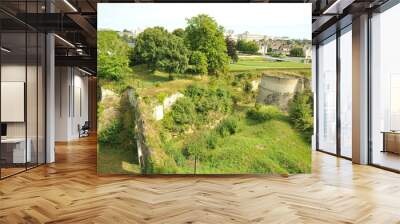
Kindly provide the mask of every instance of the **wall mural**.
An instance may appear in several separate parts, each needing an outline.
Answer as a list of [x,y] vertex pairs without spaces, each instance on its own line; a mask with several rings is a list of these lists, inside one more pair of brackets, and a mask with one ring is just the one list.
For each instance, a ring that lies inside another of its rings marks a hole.
[[[311,4],[99,4],[98,9],[98,125],[98,172],[102,174],[122,173],[147,174],[284,174],[309,173],[311,169],[311,137],[313,133],[313,101],[311,87]],[[285,17],[290,12],[291,18]],[[108,19],[112,15],[112,23]]]

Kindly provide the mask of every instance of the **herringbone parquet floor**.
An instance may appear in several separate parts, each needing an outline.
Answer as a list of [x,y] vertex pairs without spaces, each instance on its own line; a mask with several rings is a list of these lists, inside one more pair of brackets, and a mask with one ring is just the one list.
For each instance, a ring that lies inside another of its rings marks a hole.
[[400,223],[400,175],[381,170],[373,167],[353,165],[348,161],[320,153],[313,153],[313,174],[286,177],[272,176],[184,177],[146,177],[116,176],[100,177],[96,175],[96,143],[94,138],[57,146],[57,163],[40,167],[10,178],[0,181],[0,223],[174,223],[322,223],[369,223],[373,224]]

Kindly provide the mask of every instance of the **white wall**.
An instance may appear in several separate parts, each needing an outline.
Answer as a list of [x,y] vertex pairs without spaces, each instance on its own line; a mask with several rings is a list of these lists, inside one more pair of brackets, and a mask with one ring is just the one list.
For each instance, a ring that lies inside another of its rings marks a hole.
[[316,121],[317,123],[316,116],[317,107],[316,109],[317,104],[316,99],[317,99],[316,90],[316,84],[317,64],[316,58],[317,50],[316,45],[312,45],[312,75],[311,86],[313,94],[313,98],[314,102],[313,101],[314,109],[313,107],[314,127],[312,139],[312,150],[316,150]]
[[[18,113],[11,110],[20,110],[19,113],[26,113],[26,120],[23,118],[21,122],[5,122],[7,125],[7,137],[12,138],[23,138],[27,136],[31,143],[30,147],[32,151],[32,161],[35,162],[38,157],[40,163],[44,163],[45,138],[44,140],[45,131],[44,128],[45,124],[44,107],[44,81],[43,79],[44,75],[40,66],[32,65],[27,65],[14,62],[16,63],[5,63],[1,65],[2,82],[24,82],[26,85],[26,108],[24,102],[22,108],[17,109],[9,107],[2,107],[1,109],[3,113]],[[3,93],[2,98],[7,97],[7,93]],[[24,94],[24,90],[22,89],[19,94]]]
[[329,40],[325,43],[319,46],[318,59],[318,88],[319,92],[318,103],[319,108],[318,115],[318,125],[319,129],[318,138],[318,144],[319,149],[332,153],[336,153],[336,80],[336,41],[334,36]]
[[[11,82],[15,81],[20,82],[25,82],[26,71],[26,67],[25,64],[21,65],[22,64],[3,64],[1,67],[1,81],[6,82]],[[10,137],[25,137],[25,126],[26,126],[25,122],[7,122],[7,136]],[[36,92],[34,93],[27,93],[28,97],[32,96],[36,96]],[[30,66],[27,67],[28,71],[34,69]],[[3,110],[7,110],[7,108],[0,108]],[[29,116],[28,118],[29,122],[31,120]]]
[[67,141],[68,139],[69,127],[68,123],[69,111],[69,87],[71,82],[70,80],[69,67],[56,67],[55,70],[55,141]]
[[372,36],[372,75],[372,88],[371,92],[372,98],[372,133],[373,151],[379,153],[383,147],[383,139],[381,131],[400,130],[400,102],[398,98],[400,94],[400,61],[398,56],[400,51],[399,39],[400,35],[397,28],[400,20],[400,4],[399,4],[382,13],[373,15],[371,22]]
[[341,131],[340,135],[341,143],[341,155],[351,158],[352,156],[352,31],[350,30],[340,36],[340,123]]
[[78,125],[83,125],[88,119],[88,78],[81,72],[78,69],[70,67],[56,67],[56,75],[55,108],[55,124],[56,128],[55,137],[55,141],[67,141],[79,138]]

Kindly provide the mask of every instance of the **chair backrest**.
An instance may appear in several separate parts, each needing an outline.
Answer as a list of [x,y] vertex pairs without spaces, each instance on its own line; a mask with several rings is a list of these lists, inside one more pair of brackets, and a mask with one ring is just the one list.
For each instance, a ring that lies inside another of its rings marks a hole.
[[81,127],[84,128],[89,129],[90,127],[89,123],[90,125],[89,121],[85,121],[84,125]]

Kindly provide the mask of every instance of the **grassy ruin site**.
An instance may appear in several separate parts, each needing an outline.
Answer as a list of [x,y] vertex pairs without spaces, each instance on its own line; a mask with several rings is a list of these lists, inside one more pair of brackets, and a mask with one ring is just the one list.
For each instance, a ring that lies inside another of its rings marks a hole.
[[[311,74],[311,65],[300,60],[279,60],[257,54],[258,46],[255,42],[240,42],[244,54],[237,54],[239,44],[232,40],[223,36],[223,28],[207,15],[200,15],[187,20],[188,26],[184,29],[178,29],[170,33],[161,27],[148,28],[136,37],[134,48],[130,48],[114,31],[99,31],[98,42],[99,87],[98,104],[98,172],[104,174],[120,173],[165,174],[284,174],[306,173],[311,171],[312,97],[309,84]],[[281,83],[292,82],[296,83],[296,89],[291,92],[279,92]],[[275,82],[273,91],[264,96],[261,92],[269,88],[269,82]]]
[[[227,75],[222,77],[194,77],[190,75],[176,75],[175,80],[169,80],[169,74],[159,71],[151,72],[143,66],[134,66],[131,79],[124,81],[134,88],[139,100],[140,107],[139,111],[145,123],[145,130],[146,142],[153,151],[145,167],[139,167],[135,143],[127,144],[124,140],[115,147],[105,145],[99,148],[99,173],[180,173],[193,174],[196,164],[196,173],[208,174],[219,173],[224,174],[241,173],[286,174],[310,172],[311,157],[310,152],[310,140],[294,127],[287,112],[276,110],[267,111],[265,119],[252,118],[247,112],[255,105],[255,92],[247,91],[244,86],[252,80],[258,78],[263,74],[278,76],[290,76],[309,77],[309,69],[279,69],[251,70],[240,72],[231,72]],[[179,109],[172,106],[161,121],[155,121],[153,115],[154,107],[160,104],[167,97],[180,92],[186,95],[175,102],[185,105],[188,99],[191,103],[199,100],[188,96],[186,92],[194,86],[202,91],[220,91],[227,95],[225,99],[217,99],[213,96],[202,96],[202,104],[211,104],[207,112],[198,113],[196,109],[177,113],[178,123],[174,122],[172,113]],[[118,92],[121,85],[108,84],[107,87]],[[122,123],[135,121],[126,118]],[[124,150],[128,144],[132,148]],[[120,132],[115,138],[121,138]],[[226,108],[218,107],[225,104]],[[119,106],[129,105],[126,103]]]

